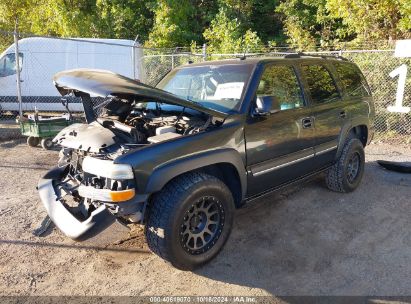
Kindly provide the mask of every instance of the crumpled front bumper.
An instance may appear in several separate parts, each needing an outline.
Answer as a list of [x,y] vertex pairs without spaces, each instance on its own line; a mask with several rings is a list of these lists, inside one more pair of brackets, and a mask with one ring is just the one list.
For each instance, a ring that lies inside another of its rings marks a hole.
[[92,238],[104,243],[109,243],[120,239],[123,234],[129,232],[128,228],[117,221],[115,216],[109,212],[105,205],[99,207],[91,213],[89,217],[84,221],[79,221],[63,204],[60,200],[55,184],[60,181],[58,179],[64,169],[60,168],[55,168],[46,174],[38,183],[38,191],[42,202],[49,216],[53,222],[64,234],[73,239],[80,241],[88,240]]

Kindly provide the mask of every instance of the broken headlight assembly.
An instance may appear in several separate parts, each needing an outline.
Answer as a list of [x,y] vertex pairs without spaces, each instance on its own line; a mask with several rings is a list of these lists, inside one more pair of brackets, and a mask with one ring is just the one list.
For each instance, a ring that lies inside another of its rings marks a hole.
[[126,164],[116,164],[109,160],[104,160],[88,156],[86,156],[83,161],[82,164],[83,171],[97,176],[108,178],[115,180],[122,180],[133,179],[134,175],[133,176],[133,171],[131,166]]
[[126,164],[115,164],[113,161],[86,156],[82,162],[82,168],[85,178],[83,182],[78,189],[78,194],[82,197],[103,202],[124,202],[132,199],[135,195],[134,183],[133,178],[134,177],[132,167]]

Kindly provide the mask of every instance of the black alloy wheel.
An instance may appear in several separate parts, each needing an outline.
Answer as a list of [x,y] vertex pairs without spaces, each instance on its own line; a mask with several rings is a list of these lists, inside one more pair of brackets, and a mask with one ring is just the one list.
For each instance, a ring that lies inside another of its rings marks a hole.
[[225,216],[223,205],[218,200],[218,199],[212,196],[206,196],[192,204],[190,208],[186,211],[180,231],[180,240],[183,247],[189,254],[198,254],[206,252],[213,246],[220,236],[224,225]]
[[352,184],[355,180],[357,177],[360,170],[360,156],[358,152],[354,152],[350,157],[348,161],[347,168],[346,173],[347,171],[347,178],[348,182]]

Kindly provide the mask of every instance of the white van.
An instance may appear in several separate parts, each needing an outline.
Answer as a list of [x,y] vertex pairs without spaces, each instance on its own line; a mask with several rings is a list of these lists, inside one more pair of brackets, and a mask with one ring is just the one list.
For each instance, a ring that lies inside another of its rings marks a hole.
[[[39,111],[57,112],[66,111],[60,102],[61,97],[53,84],[53,75],[60,71],[77,68],[88,68],[109,70],[130,78],[143,80],[144,74],[141,62],[143,54],[139,44],[131,40],[79,38],[66,39],[33,37],[19,40],[20,80],[21,78],[22,107],[24,112],[32,112],[35,108]],[[13,43],[0,56],[0,111],[18,113],[19,107],[17,99],[15,47]],[[83,110],[82,103],[75,97],[69,105],[70,110],[77,112]]]

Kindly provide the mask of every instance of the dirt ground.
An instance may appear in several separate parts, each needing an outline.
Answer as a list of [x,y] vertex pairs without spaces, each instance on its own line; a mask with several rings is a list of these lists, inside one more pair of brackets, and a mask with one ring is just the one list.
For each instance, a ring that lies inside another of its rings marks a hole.
[[411,147],[404,145],[373,144],[366,148],[367,159],[365,175],[361,186],[352,194],[339,194],[328,191],[320,177],[308,182],[269,196],[236,212],[234,228],[230,238],[220,255],[208,265],[194,272],[184,272],[175,269],[148,251],[141,229],[136,230],[132,238],[120,244],[107,247],[97,247],[71,241],[55,228],[49,230],[44,237],[36,237],[32,233],[46,215],[35,189],[38,179],[57,162],[57,152],[28,147],[21,141],[0,142],[0,295],[227,295],[241,295],[248,296],[271,295],[279,296],[294,295],[389,295],[394,296],[411,294],[411,176],[387,171],[379,167],[375,160],[379,159],[411,161]]

